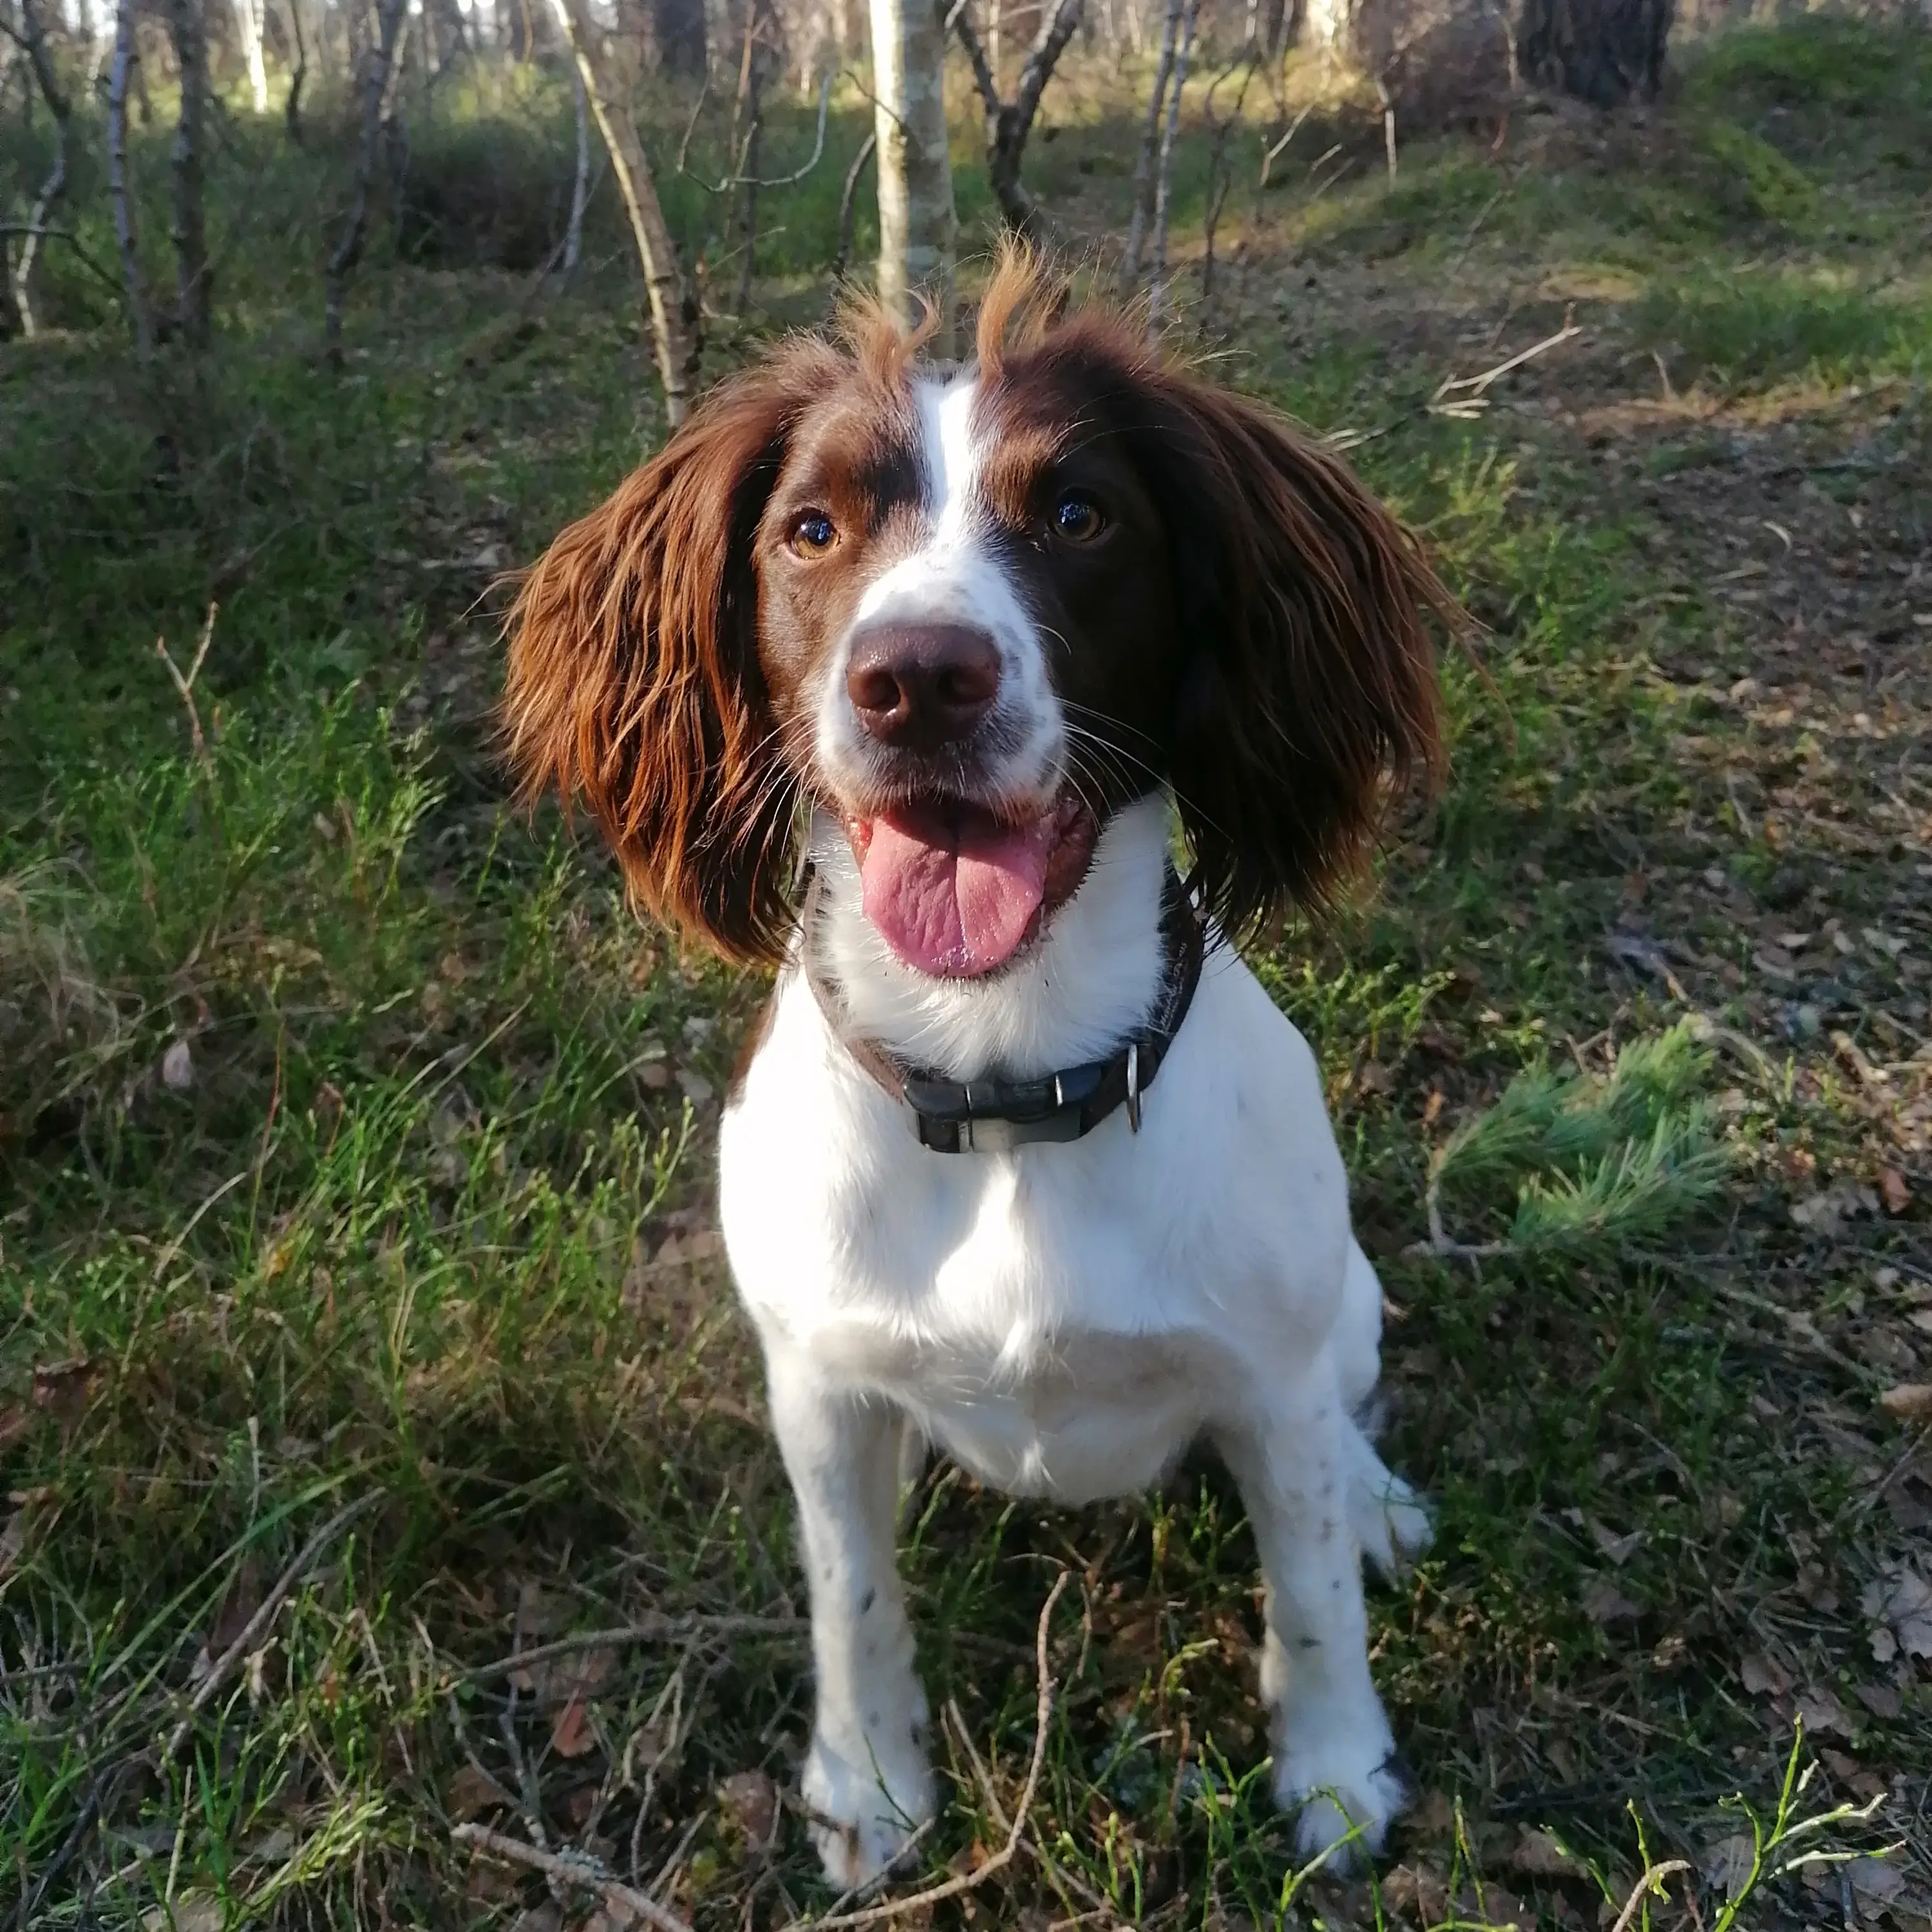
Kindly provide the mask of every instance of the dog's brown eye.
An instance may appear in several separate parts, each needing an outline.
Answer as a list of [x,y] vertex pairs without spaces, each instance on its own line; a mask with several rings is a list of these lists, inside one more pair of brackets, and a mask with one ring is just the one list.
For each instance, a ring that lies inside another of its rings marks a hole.
[[1064,495],[1054,503],[1049,520],[1054,533],[1068,542],[1079,543],[1090,542],[1106,528],[1106,518],[1094,500],[1083,493],[1073,490]]
[[813,510],[802,514],[794,522],[790,538],[794,549],[806,554],[822,554],[830,548],[836,538],[836,530],[831,520],[821,512]]

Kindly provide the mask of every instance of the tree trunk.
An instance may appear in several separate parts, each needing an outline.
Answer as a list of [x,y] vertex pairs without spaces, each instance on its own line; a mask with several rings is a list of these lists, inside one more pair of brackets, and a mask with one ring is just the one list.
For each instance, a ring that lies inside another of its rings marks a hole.
[[933,343],[940,356],[951,355],[953,341],[956,230],[944,92],[944,24],[934,0],[871,0],[880,238],[878,281],[880,300],[903,328],[912,326],[917,294],[933,303],[938,320]]
[[172,153],[173,215],[171,236],[176,251],[178,324],[183,340],[190,350],[205,349],[210,335],[210,271],[206,234],[203,147],[207,91],[207,47],[202,0],[170,0],[169,21],[178,68],[180,98]]
[[668,424],[674,430],[682,424],[688,410],[700,349],[694,314],[688,306],[674,247],[655,188],[653,176],[622,92],[616,85],[605,50],[596,35],[586,0],[552,0],[556,16],[566,34],[591,107],[607,148],[643,268]]
[[130,71],[139,56],[136,42],[136,0],[118,0],[108,98],[107,145],[110,197],[125,296],[140,360],[148,362],[153,350],[152,326],[140,262],[126,165],[126,107]]
[[587,98],[581,71],[573,64],[572,70],[575,150],[572,200],[562,262],[562,273],[567,278],[574,274],[580,261],[583,224],[590,184],[590,116]]
[[301,11],[301,0],[284,0],[294,58],[284,106],[285,125],[292,142],[298,146],[304,145],[300,114],[301,97],[307,76],[308,55]]
[[650,16],[653,52],[660,69],[668,74],[691,78],[700,77],[706,70],[706,34],[704,0],[651,0]]
[[327,358],[333,368],[342,365],[341,328],[348,276],[359,259],[367,226],[368,201],[382,144],[384,110],[406,0],[382,0],[377,16],[377,41],[363,50],[358,83],[362,117],[352,202],[339,240],[326,272],[325,343]]
[[67,184],[71,105],[59,84],[36,0],[21,0],[21,36],[34,78],[47,105],[54,126],[55,154],[52,165],[32,208],[18,259],[10,275],[11,303],[22,335],[32,338],[38,330],[32,305],[31,282],[45,226]]
[[1616,106],[1633,97],[1653,99],[1660,89],[1675,0],[1526,0],[1516,35],[1518,60],[1522,75],[1535,83],[1557,88],[1601,107]]
[[1184,94],[1202,0],[1186,0],[1181,40],[1168,92],[1166,126],[1162,140],[1156,178],[1149,309],[1150,331],[1158,331],[1165,322],[1171,306],[1167,274],[1167,246],[1172,193],[1172,164]]
[[234,11],[249,76],[254,110],[257,115],[266,115],[269,104],[264,46],[265,22],[263,0],[234,0]]
[[1120,284],[1122,297],[1131,296],[1138,278],[1148,222],[1154,195],[1154,163],[1160,142],[1162,110],[1174,65],[1179,30],[1186,0],[1168,0],[1162,44],[1148,103],[1135,170],[1129,231],[1123,257]]
[[[1059,0],[1051,14],[1042,14],[1040,29],[1023,66],[1016,97],[1009,103],[999,93],[998,64],[982,48],[964,4],[951,11],[960,40],[969,57],[984,112],[989,183],[1007,226],[1029,239],[1040,239],[1043,218],[1020,178],[1024,152],[1042,96],[1062,53],[1079,25],[1085,0]],[[937,0],[940,8],[947,8],[948,0]]]

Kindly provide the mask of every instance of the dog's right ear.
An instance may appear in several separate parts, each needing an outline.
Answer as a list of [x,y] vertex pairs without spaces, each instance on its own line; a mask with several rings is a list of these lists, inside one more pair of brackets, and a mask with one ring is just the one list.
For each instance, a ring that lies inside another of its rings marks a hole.
[[800,347],[716,391],[657,457],[632,474],[602,507],[562,532],[524,580],[513,610],[503,717],[508,747],[526,803],[554,788],[567,803],[580,798],[616,852],[632,898],[656,917],[734,960],[774,962],[782,955],[793,917],[787,894],[796,793],[782,770],[758,652],[752,539],[800,412],[830,384],[831,351]]

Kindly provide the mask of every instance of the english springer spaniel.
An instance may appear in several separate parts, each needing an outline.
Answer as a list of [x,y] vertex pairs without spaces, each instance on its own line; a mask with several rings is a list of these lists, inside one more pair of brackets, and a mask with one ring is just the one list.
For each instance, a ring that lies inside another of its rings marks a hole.
[[879,316],[857,315],[838,341],[791,340],[716,390],[661,452],[555,542],[524,581],[513,618],[506,734],[527,788],[584,801],[644,909],[729,958],[776,967],[776,989],[722,1119],[722,1222],[733,1276],[762,1342],[774,1427],[796,1500],[810,1589],[817,1712],[802,1784],[828,1876],[843,1886],[878,1874],[935,1808],[927,1716],[893,1546],[902,1467],[932,1444],[1004,1491],[1076,1503],[1141,1491],[1205,1438],[1239,1484],[1267,1586],[1260,1688],[1274,1714],[1274,1787],[1306,1851],[1379,1845],[1403,1795],[1366,1654],[1361,1557],[1386,1568],[1426,1544],[1429,1519],[1355,1420],[1378,1379],[1382,1290],[1351,1229],[1347,1185],[1313,1053],[1226,941],[1335,887],[1366,856],[1389,780],[1432,771],[1438,755],[1437,686],[1426,618],[1455,610],[1414,542],[1339,462],[1270,412],[1176,365],[1115,314],[1068,304],[1064,284],[1018,254],[1004,260],[980,309],[973,358],[940,364]]

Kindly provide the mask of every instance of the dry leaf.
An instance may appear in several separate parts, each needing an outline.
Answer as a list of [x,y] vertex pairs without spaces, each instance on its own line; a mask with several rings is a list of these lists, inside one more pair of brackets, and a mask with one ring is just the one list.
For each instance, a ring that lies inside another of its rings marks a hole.
[[1880,1405],[1888,1414],[1899,1420],[1915,1420],[1932,1418],[1932,1384],[1900,1384],[1885,1390],[1879,1398]]
[[1867,1856],[1847,1861],[1839,1868],[1854,1892],[1862,1900],[1876,1905],[1886,1904],[1895,1898],[1904,1888],[1904,1875],[1895,1864],[1883,1856]]
[[452,1822],[466,1822],[505,1804],[506,1795],[496,1781],[477,1766],[466,1763],[456,1772],[444,1790],[444,1806]]
[[722,1234],[716,1228],[704,1228],[673,1234],[660,1246],[654,1258],[654,1265],[661,1267],[688,1264],[713,1258],[724,1252]]
[[1856,1687],[1855,1693],[1859,1701],[1881,1720],[1894,1720],[1902,1714],[1903,1700],[1900,1692],[1892,1686],[1879,1684],[1862,1684]]
[[68,1420],[79,1415],[85,1408],[94,1376],[92,1364],[86,1357],[76,1357],[34,1369],[32,1397],[35,1406]]
[[550,1744],[559,1756],[571,1760],[584,1756],[597,1747],[597,1738],[589,1719],[584,1700],[573,1694],[560,1711],[552,1726]]
[[562,1916],[557,1906],[548,1900],[527,1909],[512,1923],[509,1932],[562,1932]]
[[1727,1900],[1736,1897],[1749,1882],[1756,1856],[1754,1839],[1750,1834],[1733,1834],[1709,1846],[1700,1857],[1700,1874],[1708,1884],[1722,1891]]
[[527,1672],[536,1694],[547,1703],[592,1698],[606,1689],[616,1673],[619,1660],[617,1650],[610,1646],[596,1646],[537,1664]]
[[160,1904],[146,1910],[140,1920],[144,1932],[222,1932],[226,1916],[219,1900],[204,1894],[195,1894],[176,1900],[171,1908]]
[[1904,1214],[1910,1204],[1912,1196],[1905,1178],[1898,1169],[1888,1166],[1882,1170],[1880,1175],[1880,1191],[1887,1212],[1895,1216]]
[[164,1085],[170,1090],[178,1092],[189,1090],[194,1082],[194,1066],[189,1042],[184,1039],[176,1039],[166,1050],[160,1064],[160,1077]]
[[1589,1526],[1592,1537],[1601,1555],[1614,1566],[1621,1567],[1646,1539],[1647,1532],[1640,1528],[1619,1535],[1594,1520]]
[[1583,1592],[1580,1604],[1588,1618],[1600,1626],[1634,1619],[1642,1614],[1642,1606],[1624,1594],[1609,1576],[1598,1576],[1592,1579]]
[[1740,1662],[1740,1678],[1745,1690],[1754,1696],[1782,1696],[1791,1687],[1790,1674],[1774,1659],[1759,1652],[1746,1654]]
[[769,1774],[760,1768],[737,1773],[724,1780],[719,1791],[726,1808],[754,1852],[768,1851],[776,1841],[778,1818],[778,1798],[776,1786]]
[[1539,1829],[1526,1829],[1510,1853],[1508,1862],[1513,1869],[1526,1875],[1541,1877],[1578,1876],[1587,1875],[1587,1867],[1571,1855],[1547,1832]]
[[1829,1689],[1820,1689],[1801,1693],[1796,1700],[1796,1709],[1807,1731],[1816,1735],[1833,1735],[1848,1738],[1851,1734],[1852,1723],[1837,1697]]
[[3,1452],[27,1433],[32,1425],[32,1416],[28,1409],[21,1405],[0,1405],[0,1452]]
[[1448,1915],[1449,1897],[1446,1881],[1439,1870],[1429,1864],[1405,1862],[1392,1868],[1382,1882],[1382,1898],[1390,1906],[1424,1926],[1439,1924]]
[[1870,1638],[1872,1655],[1880,1664],[1889,1662],[1900,1652],[1918,1658],[1932,1658],[1932,1587],[1914,1570],[1901,1568],[1868,1585],[1861,1597],[1862,1608],[1874,1621]]

